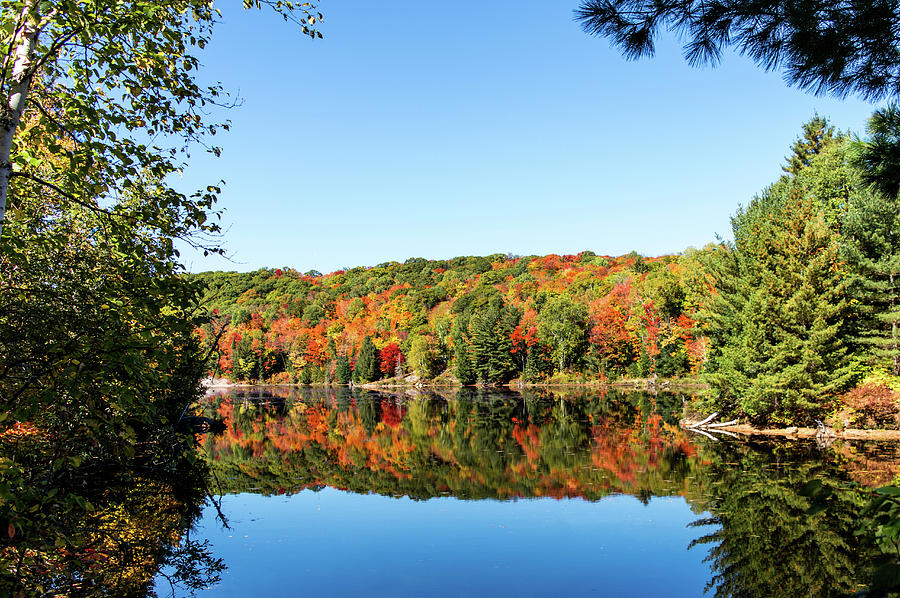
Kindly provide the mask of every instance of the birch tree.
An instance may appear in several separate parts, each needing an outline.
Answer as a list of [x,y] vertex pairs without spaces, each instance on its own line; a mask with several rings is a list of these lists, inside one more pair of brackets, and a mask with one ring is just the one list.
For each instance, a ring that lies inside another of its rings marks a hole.
[[[185,166],[191,149],[201,147],[217,155],[220,151],[209,138],[229,126],[227,122],[207,122],[210,108],[234,103],[221,84],[202,85],[198,78],[199,60],[197,54],[209,41],[220,12],[207,0],[3,0],[0,15],[0,212],[0,235],[8,209],[15,209],[22,189],[55,195],[88,208],[116,216],[116,203],[121,197],[140,190],[143,180],[161,181]],[[159,200],[179,209],[185,224],[176,234],[196,226],[208,232],[218,228],[206,221],[206,212],[215,200],[217,187],[211,186],[190,197],[168,189]],[[322,17],[312,4],[264,0],[244,0],[244,8],[270,7],[299,26],[301,33],[312,38],[322,37],[316,28]],[[143,214],[154,227],[154,212]]]

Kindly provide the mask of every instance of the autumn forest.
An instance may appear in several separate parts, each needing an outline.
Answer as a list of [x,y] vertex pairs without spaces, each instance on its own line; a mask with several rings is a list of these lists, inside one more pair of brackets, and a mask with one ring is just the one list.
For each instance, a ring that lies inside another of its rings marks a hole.
[[[473,385],[601,383],[625,379],[679,379],[709,384],[706,406],[761,423],[807,424],[847,403],[856,414],[879,409],[893,377],[899,375],[895,274],[900,252],[897,203],[886,199],[900,184],[883,175],[893,167],[884,147],[894,141],[884,129],[899,116],[890,109],[874,113],[867,142],[837,131],[819,116],[804,125],[783,166],[784,175],[732,216],[733,240],[660,257],[598,255],[588,250],[575,255],[458,257],[450,260],[411,259],[323,274],[282,268],[245,273],[211,272],[191,276],[205,286],[211,320],[200,329],[212,376],[238,382],[325,384],[371,383],[382,379],[442,385]],[[851,400],[843,394],[858,385],[864,388]],[[883,425],[896,414],[880,413]]]

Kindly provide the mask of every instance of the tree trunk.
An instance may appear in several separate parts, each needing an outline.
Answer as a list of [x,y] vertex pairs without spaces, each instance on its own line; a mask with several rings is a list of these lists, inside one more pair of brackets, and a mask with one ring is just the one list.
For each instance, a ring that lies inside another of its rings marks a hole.
[[1,236],[8,200],[8,191],[10,179],[12,175],[11,150],[14,137],[22,116],[33,78],[32,67],[39,33],[40,17],[39,0],[29,0],[24,8],[20,18],[21,24],[15,35],[13,43],[15,59],[12,70],[8,97],[0,108],[0,234]]
[[893,365],[892,372],[894,376],[900,375],[900,354],[898,354],[897,333],[897,323],[895,319],[895,301],[894,272],[889,273],[890,289],[890,301],[891,333],[891,349]]

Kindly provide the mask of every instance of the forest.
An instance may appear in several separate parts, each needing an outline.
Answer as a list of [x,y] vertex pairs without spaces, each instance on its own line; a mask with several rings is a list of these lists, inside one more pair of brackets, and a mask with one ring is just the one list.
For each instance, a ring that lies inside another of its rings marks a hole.
[[211,319],[197,332],[211,355],[210,375],[238,382],[349,384],[403,376],[412,381],[454,385],[605,383],[619,379],[698,378],[711,386],[702,406],[761,423],[803,425],[844,409],[845,425],[897,425],[892,391],[899,373],[897,275],[900,271],[898,211],[900,116],[892,106],[872,114],[866,139],[838,131],[819,115],[804,124],[782,167],[784,175],[733,214],[733,239],[662,257],[598,255],[588,250],[575,255],[458,257],[448,260],[411,259],[323,274],[282,268],[243,273],[209,272],[189,276],[203,285]]
[[[875,112],[864,138],[834,130],[819,117],[805,125],[779,179],[734,214],[732,240],[662,258],[637,255],[493,256],[388,263],[324,274],[282,268],[248,273],[186,274],[178,246],[221,254],[217,176],[189,190],[172,185],[192,164],[191,152],[222,153],[214,138],[231,127],[217,110],[240,104],[223,84],[198,77],[202,52],[222,14],[211,3],[192,0],[117,2],[10,0],[0,12],[3,64],[0,142],[0,531],[0,595],[149,595],[159,565],[175,567],[168,580],[199,589],[214,581],[223,564],[188,534],[208,496],[209,464],[197,455],[188,410],[203,395],[199,382],[205,372],[235,381],[346,385],[406,375],[426,384],[601,383],[624,378],[699,378],[711,388],[699,406],[762,423],[807,423],[825,415],[846,414],[848,425],[896,426],[897,326],[896,295],[900,120],[893,106]],[[897,93],[897,78],[863,60],[841,60],[846,48],[872,48],[872,59],[889,71],[896,62],[893,16],[861,7],[847,23],[851,42],[790,48],[795,84],[875,98]],[[655,32],[608,14],[608,4],[587,2],[580,17],[589,33],[609,35],[645,54]],[[403,422],[402,405],[378,405],[378,412],[311,410],[300,429],[317,435],[316,422],[345,419],[348,431]],[[741,25],[745,6],[713,3],[671,22],[703,34]],[[311,4],[256,0],[243,8],[272,10],[302,36],[318,40],[322,14]],[[713,54],[729,41],[774,43],[753,55],[767,68],[777,66],[783,39],[724,35],[695,46]],[[525,454],[534,449],[538,421],[509,421],[496,432],[510,433]],[[648,438],[667,445],[651,454],[654,467],[666,468],[678,431],[659,427]],[[506,496],[556,491],[525,476]],[[815,19],[799,19],[801,38],[815,41],[823,30]],[[314,454],[335,447],[299,438]],[[660,18],[658,3],[636,17]],[[808,49],[826,54],[826,61],[808,60]],[[885,528],[896,541],[896,513]],[[531,467],[518,453],[510,465]]]

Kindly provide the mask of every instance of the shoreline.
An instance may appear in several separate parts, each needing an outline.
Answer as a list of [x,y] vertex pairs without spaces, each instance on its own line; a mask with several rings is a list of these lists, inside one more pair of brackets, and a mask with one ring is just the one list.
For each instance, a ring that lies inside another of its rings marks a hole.
[[530,383],[513,382],[500,385],[462,385],[454,381],[423,381],[413,376],[400,379],[392,378],[361,384],[316,383],[306,384],[297,383],[233,382],[223,378],[216,379],[204,378],[201,382],[201,387],[207,390],[231,388],[271,387],[290,388],[299,388],[307,386],[314,388],[347,387],[375,390],[387,389],[446,389],[450,388],[495,389],[514,390],[539,388],[570,388],[632,390],[640,390],[650,392],[701,392],[709,389],[708,385],[696,378],[670,379],[655,380],[650,378],[636,379],[622,379],[611,382],[594,381],[586,382],[569,381]]
[[690,426],[694,423],[683,419],[680,424],[683,429],[703,432],[722,431],[746,437],[746,438],[759,437],[795,439],[848,440],[900,441],[900,430],[878,429],[857,429],[849,428],[843,429],[823,428],[823,429],[793,426],[784,428],[757,428],[748,424],[736,424],[729,426],[719,426],[713,429],[700,427],[694,428]]
[[[651,379],[630,379],[613,382],[517,383],[496,386],[482,385],[464,386],[453,382],[437,383],[394,378],[371,383],[346,385],[317,383],[307,385],[295,383],[236,383],[221,379],[204,379],[202,385],[207,392],[232,388],[300,388],[304,387],[317,388],[346,387],[388,392],[405,390],[417,393],[431,391],[438,393],[442,390],[469,388],[476,390],[488,390],[517,391],[527,389],[615,389],[620,391],[637,390],[653,393],[664,392],[702,392],[709,387],[697,379],[688,379],[655,381]],[[713,428],[695,427],[699,420],[692,418],[684,418],[679,423],[683,429],[702,433],[706,435],[710,432],[724,432],[749,439],[756,437],[794,439],[900,441],[900,430],[880,429],[853,429],[815,428],[791,426],[780,428],[758,428],[749,424],[738,423],[727,426],[718,425]]]

